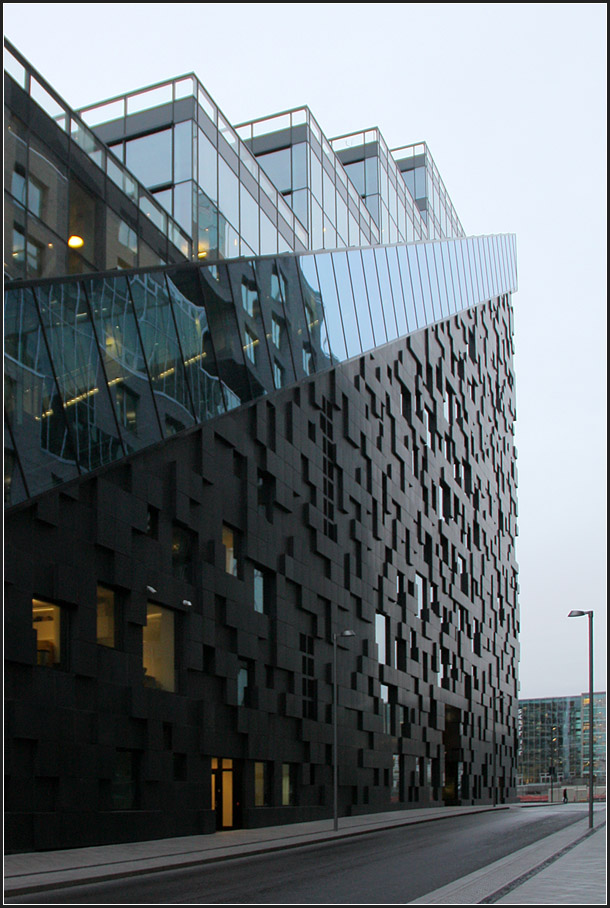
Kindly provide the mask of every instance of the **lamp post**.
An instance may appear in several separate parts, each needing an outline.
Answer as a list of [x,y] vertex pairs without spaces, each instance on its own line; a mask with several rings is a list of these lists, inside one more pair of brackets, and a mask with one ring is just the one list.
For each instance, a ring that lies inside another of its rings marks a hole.
[[593,770],[593,614],[593,610],[584,611],[582,610],[572,610],[567,617],[579,617],[588,616],[589,641],[589,828],[593,828],[594,775]]
[[337,638],[340,637],[346,638],[355,636],[354,631],[348,629],[338,633],[333,633],[333,670],[332,674],[333,680],[333,828],[336,832],[338,828],[338,719],[337,715],[338,711],[337,704]]

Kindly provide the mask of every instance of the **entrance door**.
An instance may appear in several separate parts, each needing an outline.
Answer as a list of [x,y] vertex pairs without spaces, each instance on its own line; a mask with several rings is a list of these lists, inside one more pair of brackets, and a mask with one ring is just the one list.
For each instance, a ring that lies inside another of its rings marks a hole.
[[241,816],[237,767],[233,759],[219,758],[212,758],[211,765],[211,800],[212,808],[216,813],[216,826],[218,830],[234,828],[241,825]]

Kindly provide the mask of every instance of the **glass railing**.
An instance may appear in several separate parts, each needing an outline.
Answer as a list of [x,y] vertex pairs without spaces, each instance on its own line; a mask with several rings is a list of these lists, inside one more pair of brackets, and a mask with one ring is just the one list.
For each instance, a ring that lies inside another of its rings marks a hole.
[[51,87],[30,65],[5,38],[4,47],[4,70],[47,114],[85,152],[92,162],[104,172],[114,184],[140,208],[166,238],[188,259],[191,254],[191,240],[144,186],[140,184],[118,159],[95,135],[78,114],[69,107]]

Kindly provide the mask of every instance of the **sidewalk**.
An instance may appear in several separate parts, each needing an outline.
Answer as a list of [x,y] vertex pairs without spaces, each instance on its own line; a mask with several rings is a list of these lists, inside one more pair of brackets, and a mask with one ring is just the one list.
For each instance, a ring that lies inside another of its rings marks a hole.
[[[606,809],[596,805],[594,816],[594,830],[589,830],[588,815],[576,823],[511,854],[492,864],[428,894],[410,904],[541,904],[556,905],[606,904]],[[543,807],[515,807],[510,809],[546,809]]]
[[[368,833],[380,829],[432,821],[453,816],[505,809],[539,809],[505,805],[498,807],[478,807],[428,808],[341,818],[338,831],[334,831],[330,820],[245,830],[232,830],[214,834],[46,852],[9,855],[4,859],[5,897],[15,896],[146,873],[192,866]],[[471,904],[497,902],[509,904],[574,904],[605,904],[605,829],[589,834],[587,815],[581,821],[416,901],[420,904]],[[534,871],[565,849],[569,849],[547,869],[525,879]],[[595,809],[595,827],[605,823],[605,806]],[[517,880],[520,888],[512,888]],[[571,847],[585,837],[581,844]]]

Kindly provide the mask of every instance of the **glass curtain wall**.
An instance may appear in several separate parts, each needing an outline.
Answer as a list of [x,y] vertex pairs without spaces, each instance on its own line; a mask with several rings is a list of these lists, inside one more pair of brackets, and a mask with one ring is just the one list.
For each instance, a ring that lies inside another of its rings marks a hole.
[[143,448],[233,408],[477,304],[516,289],[514,236],[501,236],[408,245],[345,250],[224,262],[202,266],[188,264],[162,269],[39,282],[7,288],[5,300],[5,392],[7,431],[5,498],[9,505]]

